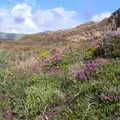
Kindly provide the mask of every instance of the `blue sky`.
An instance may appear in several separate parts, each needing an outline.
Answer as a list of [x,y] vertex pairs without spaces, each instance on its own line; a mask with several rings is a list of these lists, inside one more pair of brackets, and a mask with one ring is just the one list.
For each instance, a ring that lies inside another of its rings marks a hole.
[[1,29],[0,27],[0,32],[5,32],[24,33],[34,33],[41,32],[49,30],[54,30],[65,29],[70,28],[83,23],[90,21],[94,21],[98,22],[105,18],[110,16],[112,12],[120,7],[120,0],[71,0],[0,0],[0,23]]

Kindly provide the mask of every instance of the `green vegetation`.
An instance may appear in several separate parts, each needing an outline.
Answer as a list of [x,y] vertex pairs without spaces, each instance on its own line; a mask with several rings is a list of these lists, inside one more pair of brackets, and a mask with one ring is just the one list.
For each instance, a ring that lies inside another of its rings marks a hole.
[[89,81],[85,81],[84,83],[79,83],[77,86],[75,83],[74,87],[72,87],[71,91],[75,91],[77,92],[73,94],[73,99],[69,101],[67,110],[66,110],[64,114],[66,117],[66,119],[73,120],[79,120],[77,119],[86,120],[94,120],[99,119],[101,120],[106,119],[104,120],[119,118],[119,104],[120,96],[119,85],[120,75],[119,77],[120,71],[120,60],[117,60],[110,62],[99,67],[96,74],[96,78],[94,78]]
[[98,48],[97,52],[96,50],[96,55],[107,58],[111,57],[110,58],[112,57],[117,58],[115,57],[120,57],[120,33],[118,32],[113,32],[109,34],[104,37],[101,42],[99,47]]
[[120,117],[119,111],[120,103],[120,65],[120,58],[119,54],[120,48],[120,38],[118,34],[115,34],[106,38],[107,41],[102,40],[99,44],[95,42],[94,47],[93,45],[85,46],[80,48],[64,47],[62,45],[56,44],[56,47],[45,48],[22,51],[8,50],[5,48],[0,48],[0,116],[0,120],[41,120],[47,118],[50,120],[113,120],[118,120]]

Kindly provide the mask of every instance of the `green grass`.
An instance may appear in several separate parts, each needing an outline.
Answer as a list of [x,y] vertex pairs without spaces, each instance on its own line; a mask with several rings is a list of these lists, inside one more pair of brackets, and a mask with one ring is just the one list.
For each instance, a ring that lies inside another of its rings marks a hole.
[[[45,49],[39,48],[33,50],[21,51],[17,51],[4,49],[0,48],[0,95],[7,95],[7,100],[1,100],[0,106],[3,106],[1,112],[0,110],[0,115],[2,115],[6,112],[5,108],[9,109],[9,110],[13,117],[12,120],[34,120],[45,113],[47,117],[50,111],[50,114],[54,108],[58,107],[59,109],[58,114],[62,116],[61,118],[54,116],[48,119],[63,120],[108,120],[111,118],[120,119],[119,111],[120,103],[119,101],[120,97],[120,89],[119,91],[120,85],[120,58],[115,59],[111,58],[111,60],[107,62],[101,64],[97,66],[97,70],[95,72],[95,76],[90,76],[91,79],[87,81],[83,80],[78,80],[72,72],[76,72],[82,68],[86,62],[84,59],[84,49],[89,46],[86,45],[86,47],[78,48],[67,48],[65,52],[63,53],[63,57],[57,63],[51,62],[47,64],[47,69],[45,69],[46,65],[42,64],[42,58],[40,55],[41,50],[46,50],[51,51],[54,47]],[[60,75],[56,74],[53,74],[49,71],[54,68],[60,69],[61,73]],[[32,70],[32,66],[37,63],[41,66],[37,66],[37,70]],[[90,48],[90,54],[87,54],[87,58],[93,59],[91,55],[92,50]],[[50,53],[46,58],[51,60],[52,57]],[[44,110],[46,106],[48,106],[45,112]],[[60,48],[56,44],[56,48]],[[4,119],[2,116],[0,119]]]
[[[120,78],[116,77],[120,75],[120,60],[114,60],[113,62],[107,63],[104,65],[99,67],[97,72],[97,76],[96,79],[92,79],[89,81],[84,81],[84,83],[81,83],[76,86],[75,84],[73,88],[71,91],[75,91],[77,92],[73,93],[73,98],[68,105],[68,107],[64,114],[66,117],[66,119],[73,120],[80,120],[78,119],[85,120],[94,120],[98,119],[102,120],[105,119],[107,120],[111,118],[117,118],[117,120],[120,116],[119,115],[119,107],[120,101],[119,103],[120,97],[120,89],[119,91],[120,83]],[[107,100],[103,100],[102,102],[101,94],[106,93],[106,92],[110,94],[114,95],[112,96],[105,96],[108,97]],[[116,101],[115,100],[113,97],[114,96],[117,96]]]

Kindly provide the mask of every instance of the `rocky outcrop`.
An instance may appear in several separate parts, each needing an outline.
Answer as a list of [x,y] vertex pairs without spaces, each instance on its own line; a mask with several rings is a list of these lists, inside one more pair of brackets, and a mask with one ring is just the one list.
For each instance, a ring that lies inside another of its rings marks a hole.
[[120,30],[120,7],[119,9],[112,13],[111,17],[109,18],[108,19],[109,25],[111,26],[111,30],[114,31],[118,30],[119,28]]

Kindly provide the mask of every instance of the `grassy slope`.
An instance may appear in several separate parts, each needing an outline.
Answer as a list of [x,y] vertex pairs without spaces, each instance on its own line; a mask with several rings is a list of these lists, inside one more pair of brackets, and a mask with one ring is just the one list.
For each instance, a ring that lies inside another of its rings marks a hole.
[[[119,89],[120,61],[119,59],[115,60],[111,59],[111,60],[104,63],[98,65],[95,77],[90,77],[90,80],[86,81],[76,78],[74,74],[82,68],[86,62],[84,59],[84,55],[85,49],[90,46],[90,42],[82,40],[76,41],[69,40],[69,36],[73,33],[73,36],[81,32],[79,27],[72,30],[66,30],[66,35],[64,38],[63,32],[52,33],[40,35],[26,36],[23,40],[13,41],[9,41],[5,43],[0,44],[0,101],[0,114],[4,116],[0,118],[4,120],[12,118],[16,120],[43,119],[47,117],[51,120],[95,120],[99,119],[102,120],[115,119],[119,119],[119,96],[120,92]],[[53,58],[56,54],[58,55],[56,59]],[[47,64],[45,61],[47,57]],[[77,36],[77,40],[78,38],[81,36]]]

